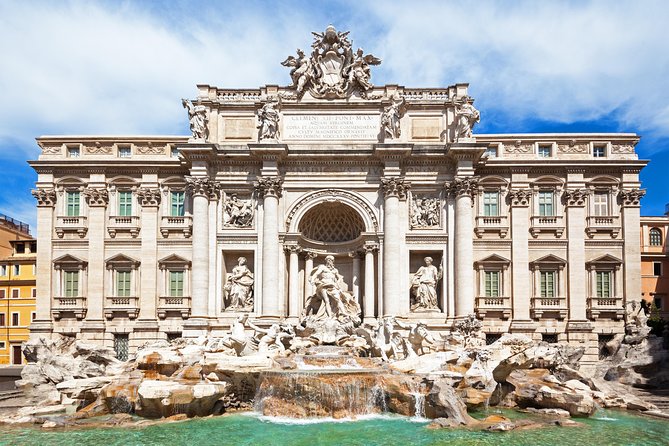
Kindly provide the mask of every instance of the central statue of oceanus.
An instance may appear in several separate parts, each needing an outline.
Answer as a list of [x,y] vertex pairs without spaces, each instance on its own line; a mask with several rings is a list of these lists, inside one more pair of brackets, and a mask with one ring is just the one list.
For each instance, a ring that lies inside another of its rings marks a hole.
[[297,49],[297,57],[289,56],[281,65],[292,68],[290,75],[298,96],[300,96],[307,90],[316,98],[344,98],[350,95],[354,90],[358,90],[363,98],[374,88],[370,81],[371,75],[370,66],[380,64],[381,60],[370,54],[365,55],[363,49],[359,48],[355,52],[348,37],[349,32],[339,32],[331,25],[322,33],[313,33],[312,53],[308,58],[302,49]]

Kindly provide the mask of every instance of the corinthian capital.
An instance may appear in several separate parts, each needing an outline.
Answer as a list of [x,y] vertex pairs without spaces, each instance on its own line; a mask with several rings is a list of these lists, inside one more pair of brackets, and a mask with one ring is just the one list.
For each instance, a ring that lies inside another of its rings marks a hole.
[[574,207],[579,206],[584,206],[589,192],[587,189],[566,189],[563,194],[562,198],[563,202],[566,206]]
[[532,195],[532,191],[528,189],[513,189],[508,191],[507,195],[507,199],[510,205],[515,207],[528,206],[531,200]]
[[55,189],[35,189],[31,191],[32,195],[36,198],[38,207],[53,207],[56,202],[56,197],[57,195]]
[[208,177],[200,177],[186,176],[187,188],[193,196],[204,196],[210,199],[216,199],[219,197],[220,189],[220,185],[212,180]]
[[104,188],[97,188],[87,187],[82,190],[82,194],[83,194],[89,206],[93,207],[96,206],[107,206],[109,199],[108,190]]
[[640,206],[640,199],[645,195],[646,191],[645,189],[630,189],[626,190],[621,190],[619,193],[619,201],[622,206],[631,207],[635,207]]
[[282,196],[282,188],[283,180],[277,176],[271,177],[257,177],[257,181],[254,183],[254,187],[258,194],[260,198],[267,196],[273,196],[278,198]]
[[158,207],[160,203],[161,199],[161,191],[158,189],[140,188],[136,190],[136,194],[139,204],[144,207]]
[[404,177],[388,177],[384,178],[381,178],[381,185],[385,198],[395,196],[405,200],[407,192],[410,188],[410,184],[405,181]]
[[472,197],[476,194],[478,186],[478,177],[464,177],[462,178],[455,178],[453,181],[445,183],[445,188],[448,193],[456,197],[464,195],[468,195]]

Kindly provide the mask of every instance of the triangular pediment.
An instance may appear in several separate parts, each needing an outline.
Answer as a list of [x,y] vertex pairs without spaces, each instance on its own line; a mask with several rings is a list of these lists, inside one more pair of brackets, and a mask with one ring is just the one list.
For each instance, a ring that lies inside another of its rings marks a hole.
[[119,253],[109,258],[104,262],[107,264],[120,264],[139,265],[140,261],[133,258],[125,255],[121,253]]
[[601,256],[587,262],[589,264],[607,264],[618,265],[622,264],[622,260],[609,254],[608,254]]
[[566,265],[567,261],[553,254],[549,254],[539,258],[531,262],[530,261],[530,265]]
[[191,261],[180,256],[175,254],[171,254],[159,260],[158,263],[160,265],[166,264],[179,265],[190,265]]
[[510,265],[510,260],[503,257],[497,254],[493,254],[486,257],[475,262],[475,265]]
[[87,261],[74,256],[69,254],[65,254],[53,260],[53,263],[56,264],[60,265],[65,264],[69,264],[86,265]]

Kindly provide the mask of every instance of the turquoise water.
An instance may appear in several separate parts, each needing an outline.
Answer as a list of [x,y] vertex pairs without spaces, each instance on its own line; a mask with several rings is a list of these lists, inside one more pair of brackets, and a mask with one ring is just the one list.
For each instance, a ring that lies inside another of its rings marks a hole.
[[621,412],[602,411],[593,418],[579,421],[585,423],[584,427],[547,427],[534,430],[499,433],[477,432],[461,429],[447,429],[435,430],[427,429],[427,422],[417,422],[407,418],[388,416],[350,422],[323,422],[311,424],[289,424],[272,421],[246,414],[192,420],[144,427],[122,428],[72,428],[56,430],[16,428],[0,428],[0,445],[34,445],[38,446],[65,445],[83,446],[88,445],[196,445],[200,446],[211,445],[223,446],[264,445],[317,446],[324,445],[405,446],[442,445],[449,444],[461,446],[474,445],[514,446],[533,445],[577,445],[581,446],[604,445],[669,445],[669,422],[634,416]]

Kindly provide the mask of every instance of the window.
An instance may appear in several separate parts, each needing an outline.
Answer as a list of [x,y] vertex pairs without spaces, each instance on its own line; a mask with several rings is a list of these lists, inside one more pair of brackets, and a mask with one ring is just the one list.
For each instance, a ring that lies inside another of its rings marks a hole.
[[498,155],[498,148],[496,147],[489,147],[491,146],[487,147],[485,152],[485,156],[489,158],[496,158]]
[[0,265],[0,276],[6,276],[7,274],[7,265]]
[[0,326],[6,326],[5,313],[0,313]]
[[183,191],[172,191],[170,194],[170,201],[171,205],[170,216],[185,216],[184,204],[185,194]]
[[499,216],[498,202],[499,203],[499,192],[484,192],[483,196],[484,216]]
[[121,361],[128,361],[129,341],[129,334],[114,334],[114,340],[113,347],[116,354],[117,359]]
[[122,147],[118,147],[118,157],[123,158],[130,158],[131,156],[131,147],[129,146],[120,146]]
[[538,148],[538,156],[544,158],[553,156],[552,155],[552,145],[539,145]]
[[598,340],[599,360],[603,360],[611,356],[612,354],[611,350],[609,349],[607,344],[614,339],[614,334],[598,334]]
[[73,146],[67,148],[67,156],[69,157],[76,158],[80,157],[80,148],[78,147]]
[[31,312],[31,322],[34,321],[35,321],[36,317],[36,312]]
[[36,288],[32,288],[31,296],[34,298],[38,297],[37,296],[37,290]]
[[16,243],[15,245],[15,249],[17,254],[21,254],[25,253],[25,244],[23,243]]
[[605,191],[596,191],[593,196],[594,204],[594,216],[608,216],[609,214],[608,200],[609,194]]
[[612,275],[611,271],[596,271],[596,296],[600,298],[605,298],[612,297]]
[[36,253],[37,251],[37,242],[31,242],[30,245],[30,252],[32,253]]
[[12,315],[12,326],[19,326],[20,324],[20,317],[19,313],[13,312]]
[[16,288],[15,288],[13,289],[12,290],[12,298],[19,298],[20,296],[20,290]]
[[179,149],[176,147],[171,147],[170,154],[171,157],[176,158],[179,156]]
[[558,335],[556,334],[543,333],[542,336],[542,341],[550,344],[554,344],[558,343]]
[[484,276],[485,297],[500,297],[500,289],[499,285],[500,273],[499,271],[485,271]]
[[36,264],[33,264],[32,267],[32,275],[35,276],[36,274]]
[[66,212],[67,216],[80,216],[80,191],[68,191],[66,194]]
[[118,194],[119,216],[132,216],[132,191],[120,191]]
[[593,157],[605,157],[606,155],[606,147],[603,145],[596,145],[594,146],[593,147]]
[[486,333],[486,345],[490,345],[492,344],[501,338],[501,334],[499,333]]
[[656,276],[661,276],[662,274],[662,262],[653,262],[653,275]]
[[6,296],[6,290],[4,289],[0,289],[0,298],[5,298]]
[[180,270],[176,271],[172,270],[169,273],[169,296],[174,297],[182,297],[183,295],[184,275],[184,271]]
[[551,191],[540,191],[538,196],[539,210],[539,216],[554,216],[554,193]]
[[79,271],[64,271],[64,293],[65,297],[78,297],[79,292],[78,288],[79,282]]
[[20,274],[20,265],[14,265],[13,270],[13,275],[15,276],[19,276]]
[[129,297],[131,294],[131,270],[117,270],[116,273],[116,296],[121,297]]
[[556,297],[556,271],[540,271],[540,297]]
[[167,335],[167,339],[170,343],[171,342],[182,337],[182,332],[168,332]]
[[662,235],[661,231],[657,228],[651,228],[649,232],[650,245],[653,246],[661,246],[662,244]]
[[0,349],[4,350],[6,348],[6,344],[5,341],[0,341]]

